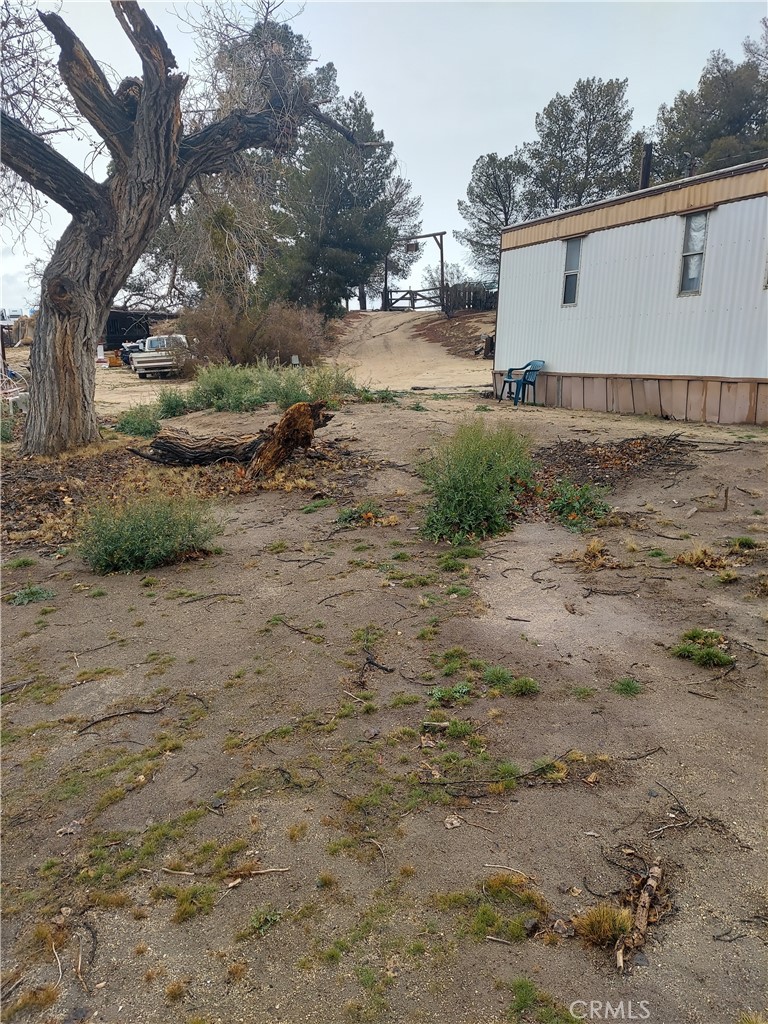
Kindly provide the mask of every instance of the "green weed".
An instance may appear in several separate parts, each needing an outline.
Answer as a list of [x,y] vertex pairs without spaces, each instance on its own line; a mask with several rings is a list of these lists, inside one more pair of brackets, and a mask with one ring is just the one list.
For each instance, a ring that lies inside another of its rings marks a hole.
[[101,574],[145,570],[179,561],[205,550],[214,536],[223,531],[214,519],[211,506],[193,497],[179,498],[157,494],[128,499],[121,504],[106,501],[93,505],[78,525],[78,539],[82,558],[93,570]]
[[353,508],[345,509],[341,512],[337,518],[337,523],[344,526],[367,525],[373,524],[375,520],[383,515],[383,510],[380,505],[369,499],[362,502]]
[[251,914],[248,923],[245,928],[240,931],[236,934],[237,941],[245,941],[251,938],[263,938],[271,928],[275,927],[282,919],[283,913],[270,907],[264,907]]
[[759,546],[758,542],[749,536],[735,537],[730,544],[730,551],[734,553],[746,550],[752,550],[758,548]]
[[672,648],[671,653],[677,657],[690,660],[703,667],[724,667],[734,664],[735,659],[723,649],[726,642],[725,638],[717,631],[697,628],[685,632],[680,643]]
[[483,680],[488,686],[501,689],[505,688],[512,684],[514,677],[512,672],[507,668],[500,666],[490,666],[483,672]]
[[160,418],[158,406],[154,404],[144,404],[134,406],[120,414],[115,425],[115,430],[125,434],[147,438],[153,437],[160,431]]
[[430,700],[428,706],[432,708],[443,706],[462,705],[468,703],[472,690],[471,684],[467,683],[459,683],[452,687],[434,687],[427,691]]
[[510,516],[517,506],[516,492],[529,481],[532,470],[528,441],[506,424],[490,427],[478,419],[461,426],[454,436],[438,443],[434,455],[422,468],[424,478],[433,496],[426,510],[423,533],[435,542],[444,539],[454,541],[471,536],[495,535],[508,528]]
[[41,586],[32,584],[28,584],[9,595],[8,604],[15,606],[23,606],[33,603],[37,603],[54,598],[56,594],[48,588]]
[[604,499],[605,490],[590,484],[578,486],[567,480],[559,480],[552,486],[549,497],[548,509],[562,524],[575,531],[583,531],[593,526],[609,514],[611,507]]
[[497,684],[495,688],[500,690],[504,695],[519,696],[534,696],[540,692],[540,686],[536,681],[529,677],[522,676],[513,679],[510,683],[502,685]]
[[629,677],[625,677],[616,681],[611,688],[615,693],[625,697],[636,697],[642,692],[643,688],[642,684],[633,678]]
[[300,509],[301,512],[305,514],[311,514],[322,509],[334,505],[334,499],[328,498],[314,500]]
[[164,387],[160,391],[157,398],[157,404],[159,419],[171,418],[183,415],[190,411],[190,405],[187,395],[179,388]]

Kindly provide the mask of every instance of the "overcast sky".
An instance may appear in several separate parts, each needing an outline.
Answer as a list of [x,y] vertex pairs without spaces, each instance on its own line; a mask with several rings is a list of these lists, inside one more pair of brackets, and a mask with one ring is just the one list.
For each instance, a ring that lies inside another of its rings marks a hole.
[[[393,143],[402,175],[412,182],[413,192],[423,198],[423,232],[446,231],[445,261],[469,265],[468,252],[453,239],[452,231],[467,226],[457,212],[457,201],[465,196],[473,164],[479,156],[493,151],[502,156],[535,137],[534,118],[557,92],[569,93],[579,77],[627,78],[635,130],[653,125],[660,103],[671,103],[678,91],[694,89],[711,50],[721,49],[736,62],[743,60],[742,42],[748,35],[757,40],[766,4],[750,2],[515,3],[449,2],[330,2],[311,0],[302,7],[286,4],[283,10],[299,11],[291,26],[309,40],[318,63],[334,62],[342,94],[363,93],[377,125]],[[106,0],[64,0],[61,14],[98,60],[105,60],[121,75],[139,73],[137,62]],[[4,233],[0,307],[36,306],[36,285],[27,283],[26,265],[44,250],[39,240],[27,239],[28,255]],[[165,2],[144,2],[184,69],[193,72],[194,43],[173,12],[184,7]],[[413,286],[420,285],[423,265],[437,263],[438,247],[431,241],[410,279]],[[67,216],[51,204],[48,237],[54,241],[67,223]],[[70,156],[82,166],[84,158],[73,150]]]

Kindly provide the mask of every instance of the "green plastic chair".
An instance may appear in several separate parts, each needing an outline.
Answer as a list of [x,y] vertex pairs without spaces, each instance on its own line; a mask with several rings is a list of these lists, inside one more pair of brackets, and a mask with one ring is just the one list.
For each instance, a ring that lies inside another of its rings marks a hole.
[[[505,388],[508,389],[508,397],[513,399],[515,407],[522,400],[525,404],[528,388],[533,390],[533,404],[536,405],[536,377],[546,363],[542,360],[532,360],[523,366],[510,368],[503,380],[499,398],[499,402],[503,399]],[[513,396],[512,389],[513,384],[515,389]],[[513,376],[520,373],[520,376]]]

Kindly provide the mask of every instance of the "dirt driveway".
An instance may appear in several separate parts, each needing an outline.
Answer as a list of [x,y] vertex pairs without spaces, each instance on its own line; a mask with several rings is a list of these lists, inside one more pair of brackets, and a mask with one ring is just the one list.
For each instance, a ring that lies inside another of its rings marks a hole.
[[[41,602],[3,606],[3,1004],[21,1020],[207,1024],[378,1021],[465,1024],[607,1019],[606,1003],[654,1024],[734,1024],[745,1008],[765,1009],[768,907],[764,851],[768,541],[765,431],[522,407],[450,390],[489,381],[488,362],[453,357],[429,342],[420,370],[403,370],[422,345],[382,317],[360,318],[337,358],[373,387],[402,388],[427,381],[445,391],[400,394],[395,402],[347,403],[275,485],[239,494],[232,469],[175,472],[149,466],[111,440],[103,452],[37,466],[5,454],[3,596],[37,585],[49,592]],[[437,438],[473,416],[514,424],[530,437],[545,480],[555,475],[607,483],[613,514],[595,533],[573,534],[537,505],[508,533],[457,553],[420,536],[426,493],[415,468]],[[142,489],[149,479],[176,488],[181,476],[195,487],[221,492],[222,549],[208,558],[140,575],[96,577],[65,538],[73,512],[99,488]],[[620,976],[610,947],[594,948],[574,934],[573,919],[600,902],[637,906],[636,884],[657,858],[664,873],[645,945]],[[671,654],[685,632],[694,628],[716,630],[734,663],[711,669]],[[196,412],[182,423],[200,434],[251,431],[276,417],[273,410],[250,417]],[[18,511],[26,494],[34,512]]]

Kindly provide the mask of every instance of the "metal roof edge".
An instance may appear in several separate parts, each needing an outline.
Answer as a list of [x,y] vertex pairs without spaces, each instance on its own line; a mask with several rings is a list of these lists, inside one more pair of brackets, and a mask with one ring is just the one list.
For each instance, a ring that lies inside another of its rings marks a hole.
[[678,191],[690,186],[711,180],[724,179],[768,169],[768,157],[760,160],[734,166],[718,171],[713,171],[652,186],[580,206],[557,211],[548,215],[506,226],[501,229],[501,236],[530,227],[560,220],[573,215],[624,204],[646,197],[651,197],[668,192]]

